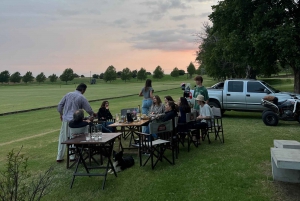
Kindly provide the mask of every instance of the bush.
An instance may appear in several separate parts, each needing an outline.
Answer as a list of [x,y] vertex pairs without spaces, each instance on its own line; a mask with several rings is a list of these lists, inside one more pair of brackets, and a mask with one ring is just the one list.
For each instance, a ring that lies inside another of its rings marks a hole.
[[50,186],[52,182],[52,178],[51,173],[53,169],[52,167],[47,170],[42,176],[42,174],[32,177],[27,170],[27,164],[28,158],[25,158],[24,155],[20,154],[22,147],[18,153],[14,153],[14,150],[8,153],[7,158],[7,162],[4,171],[0,171],[0,200],[5,201],[22,201],[27,200],[31,201],[40,200],[46,193],[46,188]]

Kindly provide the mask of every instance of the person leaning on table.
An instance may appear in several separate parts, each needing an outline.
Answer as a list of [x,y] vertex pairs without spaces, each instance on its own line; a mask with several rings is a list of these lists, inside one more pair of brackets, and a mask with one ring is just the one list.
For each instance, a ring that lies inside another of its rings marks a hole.
[[60,163],[61,162],[63,161],[64,154],[66,149],[66,145],[61,143],[67,140],[68,137],[70,137],[69,130],[69,122],[72,120],[74,112],[79,109],[84,109],[87,113],[91,115],[96,116],[96,113],[94,113],[88,101],[83,95],[85,92],[87,87],[84,83],[80,83],[82,84],[79,84],[74,92],[70,92],[65,95],[61,100],[58,105],[57,110],[60,114],[60,118],[62,122],[62,124],[59,137],[58,148],[58,152],[56,161]]

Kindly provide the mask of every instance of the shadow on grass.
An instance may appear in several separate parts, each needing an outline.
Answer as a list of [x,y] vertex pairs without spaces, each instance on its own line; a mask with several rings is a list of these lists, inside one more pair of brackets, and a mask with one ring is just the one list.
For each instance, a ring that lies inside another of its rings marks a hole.
[[297,201],[299,201],[300,199],[300,193],[299,188],[300,190],[300,184],[292,183],[288,183],[276,181],[274,181],[274,185],[280,198],[280,200]]
[[223,118],[236,119],[242,119],[240,118],[247,119],[261,119],[261,112],[245,112],[231,111],[227,111],[223,114]]

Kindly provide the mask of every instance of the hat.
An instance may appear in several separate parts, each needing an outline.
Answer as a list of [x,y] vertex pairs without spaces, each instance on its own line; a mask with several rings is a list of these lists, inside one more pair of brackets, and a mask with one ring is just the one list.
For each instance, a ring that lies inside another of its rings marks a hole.
[[199,95],[194,99],[200,101],[204,101],[204,96],[203,95]]

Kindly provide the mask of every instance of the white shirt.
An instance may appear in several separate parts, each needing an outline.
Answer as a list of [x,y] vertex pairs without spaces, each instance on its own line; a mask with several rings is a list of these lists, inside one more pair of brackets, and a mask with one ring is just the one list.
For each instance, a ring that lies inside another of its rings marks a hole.
[[[200,104],[199,110],[199,114],[203,117],[208,117],[213,118],[213,116],[212,111],[209,105],[208,104],[204,104],[202,107]],[[211,122],[210,120],[207,121],[206,119],[202,119],[201,122],[204,122],[208,124],[209,127]]]

